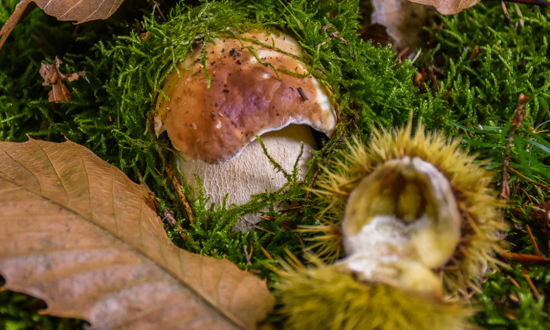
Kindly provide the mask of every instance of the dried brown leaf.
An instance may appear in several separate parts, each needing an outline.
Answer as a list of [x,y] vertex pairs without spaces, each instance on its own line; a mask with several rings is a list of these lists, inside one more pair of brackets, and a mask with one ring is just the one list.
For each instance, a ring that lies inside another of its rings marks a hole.
[[58,78],[57,69],[54,65],[49,64],[41,63],[41,67],[39,72],[43,79],[44,79],[43,86],[46,86],[50,84],[54,84],[56,83]]
[[404,0],[372,0],[373,11],[371,15],[371,22],[380,24],[386,27],[387,34],[391,37],[394,51],[399,52],[407,47],[414,48],[422,45],[423,40],[420,34],[424,31],[423,26],[427,24],[430,14],[427,7],[418,5]]
[[474,6],[482,0],[408,0],[408,1],[424,5],[436,7],[435,8],[438,12],[444,15],[449,15],[458,13],[465,9]]
[[52,86],[52,90],[49,92],[48,97],[48,101],[51,102],[70,102],[72,99],[70,94],[68,90],[64,84],[60,80]]
[[264,318],[273,306],[273,299],[263,281],[248,273],[240,270],[231,262],[192,254],[171,244],[156,213],[147,205],[148,194],[145,188],[130,181],[121,171],[98,158],[89,150],[72,142],[58,143],[31,140],[24,143],[0,142],[0,257],[0,273],[6,280],[5,289],[23,292],[44,300],[48,305],[47,314],[87,319],[94,328],[163,329],[255,329],[258,321]]
[[112,15],[118,8],[124,0],[21,0],[13,13],[6,22],[0,31],[0,49],[11,32],[22,17],[27,7],[33,2],[47,14],[55,17],[61,21],[76,21],[77,24],[99,19],[106,19]]
[[53,64],[49,64],[41,63],[41,68],[39,72],[43,79],[44,79],[43,86],[46,86],[53,83],[52,89],[49,93],[49,102],[70,102],[72,98],[71,97],[70,93],[66,87],[62,82],[63,80],[67,80],[70,82],[77,80],[81,77],[85,78],[86,71],[81,71],[77,73],[64,74],[60,71],[59,66],[63,62],[56,57]]

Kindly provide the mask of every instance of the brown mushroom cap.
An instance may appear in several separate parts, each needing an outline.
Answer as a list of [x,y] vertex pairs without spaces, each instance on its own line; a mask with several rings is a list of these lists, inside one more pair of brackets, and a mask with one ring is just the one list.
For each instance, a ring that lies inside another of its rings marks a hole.
[[[336,114],[333,106],[328,98],[328,91],[312,76],[298,77],[279,70],[280,81],[272,67],[260,63],[256,57],[245,47],[252,46],[255,50],[256,56],[264,63],[269,63],[278,69],[287,69],[298,74],[303,74],[307,72],[304,64],[283,52],[300,56],[301,48],[295,39],[283,34],[277,35],[260,32],[252,32],[241,35],[245,38],[256,39],[261,45],[248,41],[231,38],[215,39],[215,44],[206,45],[206,59],[207,72],[211,80],[211,87],[207,88],[207,79],[200,61],[203,45],[198,45],[178,67],[179,71],[175,70],[168,76],[163,89],[170,101],[159,95],[155,117],[155,132],[160,135],[164,126],[175,148],[181,151],[192,160],[200,160],[210,163],[224,162],[236,156],[258,135],[271,131],[279,130],[291,124],[305,124],[329,136],[336,123]],[[281,50],[274,49],[264,45],[270,45]]]

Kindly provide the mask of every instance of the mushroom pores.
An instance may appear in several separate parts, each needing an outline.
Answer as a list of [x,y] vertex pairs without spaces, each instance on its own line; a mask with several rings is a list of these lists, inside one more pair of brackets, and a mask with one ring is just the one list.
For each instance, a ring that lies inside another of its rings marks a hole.
[[[304,143],[304,149],[301,157],[298,161],[299,177],[303,178],[311,155],[310,150],[316,147],[310,128],[328,135],[333,131],[337,120],[337,115],[328,89],[309,72],[300,46],[296,40],[286,34],[252,31],[195,45],[183,62],[167,76],[162,90],[167,98],[159,96],[154,113],[155,129],[157,135],[166,130],[174,148],[180,151],[181,160],[180,167],[189,185],[196,186],[194,175],[199,175],[210,203],[222,203],[227,193],[226,205],[243,204],[250,200],[252,194],[277,191],[288,181],[280,174],[275,171],[255,137],[260,135],[269,155],[284,169],[291,172]],[[260,220],[248,215],[246,221],[255,223]]]

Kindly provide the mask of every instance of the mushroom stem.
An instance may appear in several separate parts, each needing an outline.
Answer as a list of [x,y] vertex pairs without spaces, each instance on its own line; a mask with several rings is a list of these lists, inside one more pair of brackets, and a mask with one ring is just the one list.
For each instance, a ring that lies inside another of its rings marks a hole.
[[[200,178],[205,192],[205,197],[209,199],[207,207],[213,204],[222,204],[227,194],[226,206],[230,207],[234,204],[239,205],[247,203],[251,199],[251,195],[265,192],[274,193],[288,182],[283,173],[276,172],[262,148],[259,142],[255,140],[245,147],[240,155],[226,162],[214,164],[208,163],[198,160],[185,160],[180,163],[180,168],[185,177],[187,184],[193,187],[196,193],[198,189],[194,174]],[[262,141],[272,159],[276,161],[286,172],[291,173],[301,150],[301,142],[304,141],[304,151],[298,162],[298,180],[303,179],[308,168],[307,161],[312,158],[311,152],[316,146],[311,130],[308,126],[300,125],[290,125],[281,130],[267,133],[261,136]],[[250,229],[251,225],[256,224],[262,220],[255,214],[246,214],[234,227],[244,232]],[[267,207],[258,211],[267,211]],[[278,205],[281,209],[285,205]]]

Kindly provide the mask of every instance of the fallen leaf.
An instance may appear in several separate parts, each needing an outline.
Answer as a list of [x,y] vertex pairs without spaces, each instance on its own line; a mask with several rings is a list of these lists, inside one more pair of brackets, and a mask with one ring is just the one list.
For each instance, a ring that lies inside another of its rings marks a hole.
[[43,79],[44,79],[43,86],[46,86],[53,83],[52,89],[49,93],[49,102],[68,102],[72,100],[70,93],[66,87],[62,82],[63,80],[67,80],[70,82],[77,80],[81,77],[85,78],[86,71],[81,71],[77,73],[64,74],[59,70],[59,66],[63,62],[56,57],[53,64],[49,64],[41,63],[41,68],[39,72]]
[[58,78],[57,69],[54,65],[49,64],[41,63],[41,68],[39,72],[43,79],[44,79],[43,86],[46,86],[50,84],[54,84],[56,83]]
[[6,280],[5,289],[26,293],[44,300],[49,305],[46,314],[86,319],[96,329],[124,328],[135,329],[254,329],[272,308],[274,301],[264,282],[247,272],[242,271],[229,261],[191,254],[174,246],[164,232],[161,221],[154,211],[147,205],[148,193],[143,186],[133,183],[119,170],[100,159],[89,150],[72,142],[58,143],[31,140],[24,143],[0,142],[0,257],[0,273]]
[[68,90],[64,84],[59,80],[59,81],[52,86],[52,90],[49,92],[48,96],[48,101],[51,102],[70,102],[72,99],[70,94]]
[[444,15],[450,15],[458,13],[465,9],[469,8],[475,5],[482,0],[407,0],[411,2],[429,6],[433,6],[438,12]]
[[378,46],[379,43],[383,47],[385,47],[392,42],[392,45],[395,41],[387,32],[386,26],[376,23],[371,25],[364,28],[361,32],[361,36],[365,41],[370,40],[374,46]]
[[420,46],[423,41],[421,37],[423,31],[423,27],[428,21],[430,14],[427,7],[408,2],[407,0],[372,0],[373,11],[371,15],[371,22],[385,26],[387,33],[393,40],[393,50],[398,52],[408,47],[413,48]]
[[33,2],[47,14],[55,17],[61,21],[76,21],[77,24],[99,19],[106,19],[112,15],[118,8],[124,0],[21,0],[0,31],[0,49],[11,32],[22,17],[27,7]]

